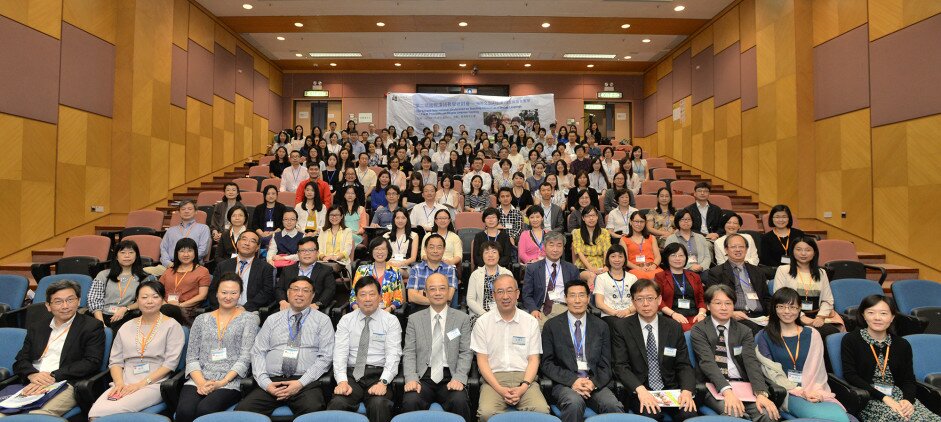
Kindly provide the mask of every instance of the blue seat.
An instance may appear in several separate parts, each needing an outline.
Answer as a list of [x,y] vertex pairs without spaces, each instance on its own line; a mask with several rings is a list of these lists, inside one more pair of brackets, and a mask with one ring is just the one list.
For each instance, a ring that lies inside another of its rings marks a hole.
[[[688,353],[691,365],[694,369],[698,366],[698,362],[695,355],[691,338],[691,331],[684,332],[684,336],[687,346]],[[719,415],[715,411],[707,406],[703,405],[698,405],[697,407],[700,413],[704,415]]]
[[96,419],[97,422],[170,422],[170,419],[162,415],[141,413],[134,412],[136,413],[122,413],[105,416]]
[[456,414],[431,410],[425,411],[418,411],[403,413],[396,416],[392,419],[392,422],[423,422],[433,420],[437,422],[462,422],[465,420]]
[[325,410],[327,411],[322,411],[305,414],[295,418],[294,422],[368,422],[368,419],[362,414],[344,411],[332,410]]
[[[557,405],[553,404],[549,406],[551,413],[556,416],[561,417],[562,413],[560,408]],[[591,408],[586,406],[584,413],[585,418],[598,415]]]
[[864,279],[847,278],[845,279],[832,280],[830,283],[831,290],[834,298],[834,309],[839,313],[846,314],[850,308],[858,307],[862,300],[866,297],[874,294],[878,295],[883,293],[882,287],[875,281]]
[[925,307],[941,307],[941,283],[928,280],[901,280],[892,283],[891,288],[892,293],[900,313],[910,316],[915,309]]
[[654,422],[654,419],[639,415],[624,413],[612,413],[608,414],[597,415],[586,419],[586,422]]
[[36,422],[59,422],[66,421],[66,419],[54,416],[46,415],[22,414],[9,416],[4,418],[4,421]]
[[[168,378],[173,376],[174,374],[184,370],[186,362],[186,354],[188,346],[189,334],[189,328],[185,326],[182,327],[185,336],[185,340],[178,365],[174,372],[168,375]],[[142,410],[141,413],[152,414],[160,414],[167,410],[168,407],[166,401],[161,401],[161,402]]]
[[228,411],[224,412],[219,412],[206,415],[197,418],[194,422],[270,422],[270,418],[261,414],[252,412],[236,411]]
[[62,280],[71,280],[77,282],[81,287],[80,307],[86,307],[88,294],[93,280],[90,276],[81,274],[57,274],[44,277],[38,283],[33,300],[33,304],[40,303],[44,303],[46,300],[46,289],[54,282]]
[[714,415],[709,415],[707,416],[700,416],[689,419],[686,420],[689,422],[741,422],[743,419],[728,416]]
[[431,404],[429,408],[430,411],[444,411],[443,407],[440,404],[436,402],[435,402]]
[[0,380],[5,380],[13,375],[13,365],[17,354],[22,347],[24,343],[26,335],[26,330],[19,328],[9,328],[5,327],[0,329]]
[[511,412],[507,412],[495,415],[488,420],[491,422],[560,422],[559,418],[555,416],[541,413],[526,411],[515,411]]
[[869,395],[867,391],[851,386],[844,378],[842,359],[842,341],[846,333],[836,333],[830,335],[825,339],[826,343],[826,353],[831,365],[832,373],[829,379],[829,384],[837,399],[846,409],[848,413],[858,416],[857,414],[869,399]]
[[931,334],[916,334],[903,337],[911,344],[912,349],[914,374],[917,381],[924,381],[927,376],[931,374],[941,373],[941,361],[936,358],[934,354],[941,350],[941,335]]
[[24,277],[17,275],[6,275],[0,275],[0,303],[8,305],[11,310],[21,308],[29,286],[28,280]]

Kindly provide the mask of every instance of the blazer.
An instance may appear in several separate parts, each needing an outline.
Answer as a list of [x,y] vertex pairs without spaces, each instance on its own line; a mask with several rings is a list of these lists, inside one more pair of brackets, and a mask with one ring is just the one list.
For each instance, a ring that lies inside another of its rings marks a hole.
[[[877,390],[871,383],[877,364],[868,343],[862,337],[861,330],[854,330],[847,333],[842,339],[841,356],[845,380],[850,384],[858,388],[868,391],[871,400],[881,401],[884,394]],[[913,355],[910,343],[902,337],[890,333],[891,341],[891,347],[888,364],[894,379],[894,384],[900,388],[904,399],[915,402],[917,385],[913,367]]]
[[[333,306],[336,287],[336,283],[333,271],[325,265],[314,262],[310,277],[313,284],[314,292],[314,302],[322,312],[326,313],[326,309]],[[276,301],[287,300],[287,291],[290,281],[299,275],[299,263],[294,264],[280,269],[278,283],[275,295]]]
[[[564,211],[556,204],[552,204],[550,208],[550,230],[553,231],[560,231],[560,232],[565,230],[565,216],[563,215]],[[545,215],[545,206],[544,208],[541,203],[534,204],[543,207],[543,214]]]
[[[257,311],[261,308],[270,306],[275,302],[274,285],[274,268],[260,257],[256,256],[250,266],[248,284],[242,293],[248,299],[244,306],[246,310],[252,312]],[[209,292],[210,310],[218,309],[218,300],[216,296],[219,281],[224,273],[237,272],[237,263],[238,257],[227,259],[218,264],[215,270]]]
[[288,208],[279,202],[275,202],[272,213],[273,227],[266,227],[266,209],[267,207],[265,203],[260,204],[254,208],[249,225],[250,230],[274,231],[283,228],[283,214]]
[[[542,333],[542,341],[543,353],[540,363],[540,372],[554,382],[564,386],[570,386],[578,379],[575,348],[569,325],[569,313],[565,312],[550,319],[545,323]],[[597,390],[604,388],[611,382],[613,374],[613,367],[611,353],[611,339],[608,324],[589,312],[585,313],[586,324],[584,351],[590,372],[589,377]]]
[[[753,334],[750,328],[734,319],[730,319],[729,329],[726,334],[729,345],[730,356],[743,380],[750,382],[754,393],[769,392],[767,383],[762,371],[762,366],[757,357]],[[710,316],[694,325],[690,332],[692,344],[698,363],[697,367],[699,375],[703,377],[703,381],[713,383],[718,391],[729,385],[728,381],[721,372],[715,360],[715,347],[718,342],[718,334]],[[740,355],[734,355],[734,349],[741,346],[741,351]]]
[[[430,307],[409,315],[405,336],[405,345],[402,358],[403,368],[403,374],[406,382],[418,381],[429,368],[431,357],[433,327],[430,314]],[[445,357],[452,379],[457,380],[466,385],[472,359],[474,355],[470,347],[472,328],[470,318],[466,313],[445,306],[446,318],[443,335]],[[453,338],[448,334],[456,331],[458,335]]]
[[[547,280],[546,279],[546,259],[543,259],[527,265],[522,288],[522,296],[523,306],[526,311],[530,313],[536,310],[541,310],[546,297]],[[560,259],[559,278],[558,282],[564,283],[579,278],[580,272],[572,263]]]
[[[639,315],[635,314],[626,318],[616,320],[612,326],[612,350],[615,373],[620,381],[632,392],[641,385],[650,390],[646,345]],[[689,359],[688,349],[681,325],[674,320],[661,315],[657,318],[658,362],[665,389],[680,389],[695,392],[696,380],[694,370]],[[663,350],[668,347],[676,350],[674,356],[666,356]]]
[[[210,225],[211,230],[215,230],[222,233],[225,229],[225,226],[227,222],[227,212],[228,208],[227,201],[224,197],[221,202],[216,203],[213,207],[209,227]],[[241,204],[241,201],[236,201],[237,206]]]
[[[51,373],[56,381],[66,380],[69,384],[74,385],[77,381],[88,378],[100,371],[105,351],[105,336],[103,324],[88,314],[76,314],[66,337],[60,357],[60,363],[59,368]],[[23,384],[29,384],[28,376],[39,371],[33,366],[33,362],[37,361],[43,353],[47,345],[52,329],[49,325],[53,318],[52,313],[44,313],[27,326],[27,333],[22,347],[16,355],[13,370]]]
[[[745,262],[744,267],[749,276],[753,288],[758,295],[760,304],[762,305],[764,316],[770,313],[770,307],[771,295],[768,288],[767,281],[767,275],[758,267]],[[738,281],[737,277],[733,274],[733,266],[730,260],[725,263],[709,269],[706,288],[715,284],[724,284],[730,287],[734,290]],[[736,310],[743,310],[737,307]]]
[[[709,203],[706,216],[706,223],[709,233],[716,233],[720,235],[724,234],[724,229],[721,225],[722,209],[716,205]],[[700,213],[696,203],[694,203],[684,208],[689,211],[693,220],[692,232],[701,233],[701,228],[702,222]]]

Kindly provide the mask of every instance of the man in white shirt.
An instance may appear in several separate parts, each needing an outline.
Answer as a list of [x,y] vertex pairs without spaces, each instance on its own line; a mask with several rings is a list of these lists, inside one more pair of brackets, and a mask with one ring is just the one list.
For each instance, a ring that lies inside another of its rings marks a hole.
[[447,210],[444,206],[435,202],[436,186],[431,184],[423,186],[422,195],[424,202],[416,205],[411,209],[409,220],[412,227],[416,227],[420,226],[424,228],[427,233],[434,229],[434,219],[438,210]]
[[501,275],[493,282],[493,296],[497,306],[478,318],[474,326],[470,349],[477,354],[476,361],[484,383],[481,388],[477,415],[481,422],[485,422],[494,415],[505,412],[508,406],[515,406],[517,410],[549,413],[549,407],[536,381],[542,350],[541,335],[538,323],[535,318],[516,306],[520,293],[516,280],[510,275]]
[[444,166],[449,162],[450,156],[450,152],[447,148],[448,146],[448,142],[446,139],[438,140],[438,149],[432,154],[431,158],[436,170],[439,171],[443,170]]
[[483,167],[483,159],[479,157],[474,157],[472,164],[472,170],[463,176],[462,181],[463,189],[465,194],[470,194],[471,182],[474,176],[480,176],[482,180],[482,190],[490,192],[491,188],[492,178],[490,174],[482,171]]
[[376,173],[368,167],[369,159],[368,153],[363,152],[358,155],[358,166],[355,170],[358,180],[363,186],[364,190],[364,194],[367,200],[375,187],[377,179]]
[[381,298],[381,288],[377,280],[369,275],[359,279],[354,287],[358,308],[342,317],[337,327],[333,358],[334,377],[337,384],[334,390],[334,395],[326,409],[331,410],[356,411],[362,401],[365,405],[370,422],[390,422],[393,414],[392,392],[388,385],[396,375],[401,354],[401,327],[396,317],[380,308]]
[[308,172],[306,167],[300,165],[301,159],[301,155],[299,151],[292,151],[289,155],[289,160],[292,165],[284,170],[281,175],[280,192],[296,192],[300,182],[309,178]]

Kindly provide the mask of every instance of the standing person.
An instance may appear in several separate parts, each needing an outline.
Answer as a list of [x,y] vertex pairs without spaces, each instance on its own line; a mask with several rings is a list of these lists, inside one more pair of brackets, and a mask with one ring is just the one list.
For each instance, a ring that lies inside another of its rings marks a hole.
[[471,321],[467,314],[448,307],[450,286],[446,276],[433,273],[425,282],[425,295],[430,303],[430,307],[411,315],[406,326],[405,343],[402,360],[405,382],[402,412],[427,410],[433,402],[440,402],[445,411],[457,414],[469,422],[471,418],[469,398],[465,387],[473,355],[470,348],[471,336]]
[[523,283],[522,296],[523,308],[537,320],[540,326],[551,317],[564,313],[567,309],[565,305],[564,284],[568,282],[579,278],[579,271],[573,264],[562,260],[565,244],[565,236],[558,232],[549,232],[544,236],[545,258],[534,263],[527,265]]
[[513,276],[504,275],[498,277],[494,283],[493,290],[497,307],[478,318],[474,326],[470,348],[476,353],[476,361],[484,383],[481,388],[477,415],[481,422],[487,422],[493,415],[505,412],[508,406],[515,406],[517,410],[549,414],[549,407],[536,381],[542,349],[541,335],[538,320],[515,306],[520,293]]
[[500,265],[506,268],[510,268],[513,262],[512,255],[512,244],[507,230],[502,228],[499,220],[500,212],[494,208],[488,208],[483,211],[482,218],[484,225],[484,230],[476,234],[473,240],[472,257],[472,265],[479,266],[482,261],[482,247],[485,242],[493,242],[499,245],[501,256]]
[[342,317],[337,327],[336,340],[333,356],[333,368],[336,385],[333,398],[327,406],[328,410],[355,411],[362,401],[366,408],[368,418],[372,422],[389,422],[392,418],[393,404],[391,400],[392,392],[388,385],[398,372],[398,366],[401,355],[401,327],[396,317],[380,308],[381,300],[379,283],[371,276],[361,277],[355,284],[354,289],[357,300],[358,308]]
[[329,317],[309,306],[317,293],[307,277],[299,276],[292,280],[288,288],[289,307],[268,317],[255,337],[251,352],[252,374],[258,386],[240,401],[235,410],[270,415],[278,406],[287,405],[297,415],[324,410],[324,395],[318,379],[329,370],[334,351],[334,330]]
[[590,408],[598,414],[624,413],[623,406],[608,386],[613,380],[613,364],[611,356],[611,340],[608,325],[599,318],[587,312],[591,294],[587,283],[582,280],[572,280],[565,285],[566,304],[568,311],[547,321],[542,332],[542,347],[541,372],[554,383],[551,394],[561,411],[561,419],[566,422],[583,422],[585,408]]

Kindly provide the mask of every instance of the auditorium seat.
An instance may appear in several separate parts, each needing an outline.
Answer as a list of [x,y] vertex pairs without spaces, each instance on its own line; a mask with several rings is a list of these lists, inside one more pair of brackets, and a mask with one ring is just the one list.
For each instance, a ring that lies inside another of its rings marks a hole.
[[715,205],[724,210],[733,210],[733,205],[731,199],[726,195],[721,195],[711,194],[709,197],[709,202]]
[[657,197],[653,194],[642,194],[635,196],[635,208],[641,210],[648,209],[652,209],[656,208],[657,204]]
[[678,210],[684,208],[695,203],[695,198],[690,195],[673,195],[673,204],[674,208]]
[[266,187],[270,185],[271,186],[280,187],[281,179],[277,177],[273,178],[267,178],[263,180],[262,181],[260,186],[259,191],[263,191]]
[[93,271],[93,267],[100,262],[107,261],[111,247],[111,239],[105,236],[90,235],[76,236],[68,239],[61,259],[53,263],[36,263],[31,266],[31,271],[35,281],[52,274],[52,267],[56,266],[56,273],[75,273],[88,275]]
[[221,201],[224,196],[224,191],[203,191],[198,194],[196,201],[197,207],[212,206]]
[[482,219],[482,212],[460,212],[456,214],[454,223],[455,229],[459,231],[464,228],[476,228],[483,229],[484,225]]
[[641,194],[656,195],[659,189],[666,187],[666,182],[659,180],[647,180],[642,182],[641,187]]
[[[753,214],[744,212],[737,213],[742,220],[742,226],[740,230],[762,232],[758,224],[757,217]],[[755,238],[755,241],[757,242],[761,239]]]
[[689,180],[674,180],[670,185],[670,190],[675,194],[684,194],[691,195],[694,193],[695,187],[696,182]]
[[161,238],[153,235],[136,235],[123,238],[122,240],[132,241],[136,243],[142,258],[148,258],[153,262],[158,262],[160,255],[160,248]]
[[265,198],[261,192],[242,192],[241,195],[243,205],[249,208],[252,208],[263,203]]
[[[178,211],[173,211],[171,215],[170,222],[168,227],[172,227],[180,224],[181,220],[178,214]],[[208,214],[201,210],[197,210],[195,220],[200,223],[205,224],[208,218]]]
[[250,168],[248,173],[248,177],[251,178],[257,177],[268,178],[270,174],[269,166],[265,165],[258,165]]
[[652,171],[652,179],[657,180],[676,180],[677,176],[675,170],[668,168],[653,168]]
[[245,192],[258,192],[258,181],[252,178],[236,178],[231,181],[237,185],[238,185],[240,191]]

